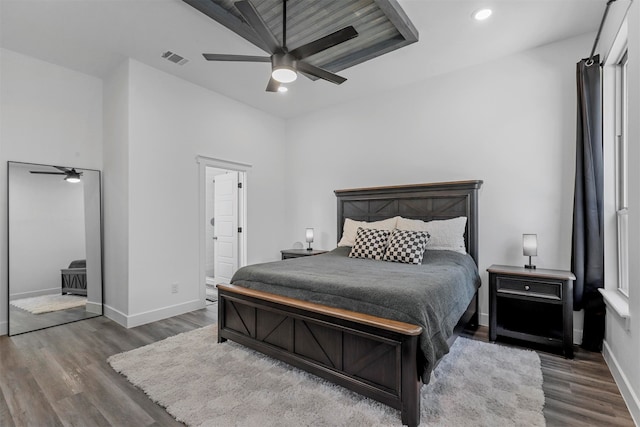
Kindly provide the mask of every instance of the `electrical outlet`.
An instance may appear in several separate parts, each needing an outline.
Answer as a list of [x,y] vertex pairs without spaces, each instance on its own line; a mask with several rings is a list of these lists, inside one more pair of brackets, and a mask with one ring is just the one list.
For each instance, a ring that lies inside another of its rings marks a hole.
[[171,292],[174,293],[178,293],[179,289],[179,284],[177,283],[172,283],[171,286]]

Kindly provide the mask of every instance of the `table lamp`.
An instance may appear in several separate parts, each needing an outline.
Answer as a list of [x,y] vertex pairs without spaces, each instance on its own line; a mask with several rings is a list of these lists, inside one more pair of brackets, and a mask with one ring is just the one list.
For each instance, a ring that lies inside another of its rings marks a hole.
[[312,250],[311,243],[313,242],[314,238],[314,229],[312,228],[307,228],[306,231],[306,242],[308,242],[309,246],[306,250],[310,251]]
[[531,263],[531,256],[537,256],[537,234],[523,234],[523,255],[529,257],[529,263],[524,266],[525,268],[530,269],[536,269],[536,266]]

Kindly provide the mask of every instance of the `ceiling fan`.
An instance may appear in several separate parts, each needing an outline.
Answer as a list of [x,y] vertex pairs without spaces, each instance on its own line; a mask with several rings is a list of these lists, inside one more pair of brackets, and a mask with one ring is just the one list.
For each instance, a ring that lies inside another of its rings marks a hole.
[[66,175],[64,180],[71,183],[75,183],[80,182],[80,177],[84,172],[77,172],[75,168],[67,168],[56,166],[52,166],[61,171],[61,172],[37,171],[30,171],[30,173],[35,174],[61,175]]
[[353,26],[349,26],[321,38],[289,51],[286,45],[286,6],[287,0],[283,0],[283,40],[281,46],[252,4],[248,1],[244,0],[233,3],[246,21],[263,41],[269,49],[271,56],[255,56],[216,54],[203,54],[205,59],[211,61],[267,62],[272,62],[272,73],[266,89],[269,92],[276,92],[282,83],[289,83],[297,79],[297,71],[312,76],[337,84],[342,84],[347,79],[304,61],[305,58],[359,36],[357,32]]

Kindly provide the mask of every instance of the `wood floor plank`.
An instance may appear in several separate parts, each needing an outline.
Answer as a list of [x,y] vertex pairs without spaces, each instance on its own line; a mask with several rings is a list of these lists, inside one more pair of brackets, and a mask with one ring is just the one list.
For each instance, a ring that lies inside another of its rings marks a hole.
[[86,397],[102,414],[107,419],[111,425],[117,426],[122,425],[145,426],[152,424],[154,421],[150,415],[133,400],[128,398],[123,394],[121,389],[115,384],[103,373],[101,369],[92,364],[83,370],[83,379],[86,384]]
[[[14,337],[0,337],[0,427],[44,426],[178,426],[182,425],[109,366],[106,361],[109,356],[146,345],[177,334],[215,323],[217,316],[217,304],[211,304],[204,309],[127,330],[103,316]],[[545,405],[544,410],[547,426],[591,427],[596,426],[633,427],[634,423],[601,354],[587,352],[576,347],[575,359],[569,360],[557,354],[538,349],[544,381]],[[470,338],[488,342],[487,329],[482,327],[475,331],[466,331],[465,335]]]
[[108,427],[112,425],[92,403],[86,398],[84,394],[80,393],[56,401],[53,405],[53,408],[56,412],[58,416],[62,421],[65,427],[81,427],[85,426],[102,427]]
[[44,348],[34,352],[37,357],[33,359],[30,369],[32,372],[36,372],[35,379],[49,400],[51,402],[68,397],[73,396],[83,390],[83,385],[74,371],[66,369],[58,362],[57,354],[49,348]]
[[3,373],[1,387],[6,400],[7,405],[12,415],[14,423],[19,426],[48,426],[55,427],[63,425],[52,408],[50,403],[33,377],[29,369],[25,368],[19,368]]
[[0,426],[7,427],[15,427],[11,413],[7,403],[5,399],[4,394],[0,387]]

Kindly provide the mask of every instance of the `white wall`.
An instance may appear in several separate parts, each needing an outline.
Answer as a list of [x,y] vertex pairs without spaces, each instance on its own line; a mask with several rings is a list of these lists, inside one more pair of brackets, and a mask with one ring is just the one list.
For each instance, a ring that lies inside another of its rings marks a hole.
[[[0,198],[6,198],[6,160],[68,165],[103,170],[104,215],[105,313],[119,322],[130,326],[162,318],[199,307],[198,200],[198,168],[196,154],[250,164],[247,182],[249,213],[246,230],[249,234],[248,259],[249,263],[276,260],[285,241],[284,170],[284,121],[131,60],[125,61],[103,82],[98,79],[3,49],[1,76],[1,106]],[[6,274],[0,274],[0,334],[6,333]],[[6,229],[0,226],[0,268],[6,273]],[[170,294],[170,283],[180,283],[178,294]],[[1,205],[0,220],[6,221],[6,205]]]
[[[128,65],[128,115],[127,119],[128,157],[128,224],[113,224],[111,230],[128,235],[128,302],[126,324],[132,326],[198,308],[201,304],[199,276],[198,169],[196,154],[253,165],[247,177],[248,211],[248,261],[252,263],[277,259],[285,241],[285,166],[284,121],[130,59]],[[105,156],[105,177],[112,166],[110,157]],[[171,283],[179,283],[179,293],[171,294]],[[110,193],[105,181],[105,205]],[[107,247],[105,253],[114,252],[114,248]]]
[[101,314],[103,313],[102,305],[103,301],[102,248],[102,220],[101,180],[99,171],[84,171],[82,177],[83,201],[81,209],[84,211],[84,223],[83,238],[85,242],[86,277],[87,287],[87,300],[86,309],[92,313]]
[[104,158],[103,181],[103,219],[104,295],[104,314],[121,323],[125,324],[129,306],[129,185],[129,72],[128,61],[124,61],[105,81],[104,86],[104,141],[103,154]]
[[[249,213],[246,230],[249,234],[248,261],[252,263],[277,259],[285,241],[284,170],[284,121],[136,62],[127,60],[103,82],[98,79],[3,49],[1,76],[1,106],[0,198],[6,198],[6,160],[68,165],[103,170],[104,215],[105,313],[129,327],[199,307],[198,170],[196,155],[252,164],[247,183]],[[0,274],[0,334],[6,333],[6,274]],[[0,269],[6,273],[6,229],[0,226]],[[179,294],[170,294],[170,283],[180,283]],[[6,205],[1,205],[0,220],[6,221]]]
[[[629,184],[629,295],[630,330],[626,330],[625,323],[613,310],[607,309],[604,355],[625,400],[636,423],[640,423],[640,365],[638,361],[640,353],[640,271],[640,238],[640,169],[636,166],[640,164],[640,97],[640,3],[634,0],[628,10],[628,86],[629,90],[628,107],[629,120],[628,125],[629,144],[628,148]],[[600,51],[605,57],[617,33],[623,15],[628,6],[628,1],[614,3],[603,34]],[[606,287],[613,290],[617,289],[617,283],[606,282]]]
[[[538,233],[539,256],[533,260],[539,267],[570,269],[572,209],[575,162],[575,63],[589,52],[593,35],[566,40],[489,63],[426,80],[391,93],[377,94],[371,97],[296,119],[288,123],[287,152],[288,175],[287,194],[289,242],[301,241],[305,227],[314,227],[317,235],[315,247],[328,249],[336,246],[335,189],[473,179],[485,180],[480,195],[480,268],[484,285],[481,290],[481,321],[487,322],[488,279],[485,268],[494,263],[520,265],[526,261],[522,254],[521,241],[523,233]],[[581,316],[576,316],[576,329],[581,330]]]
[[[6,168],[8,160],[48,164],[60,164],[95,169],[102,169],[102,80],[54,65],[5,49],[0,49],[0,200],[6,200]],[[6,226],[1,226],[0,231],[0,334],[6,334],[7,282],[7,245]],[[7,216],[6,203],[0,203],[0,224],[6,224]]]
[[31,174],[30,170],[43,170],[30,164],[12,163],[10,167],[9,220],[9,239],[10,262],[9,279],[11,300],[61,292],[61,269],[67,268],[72,260],[85,259],[85,248],[84,182],[74,184],[63,181],[63,176],[53,175]]

